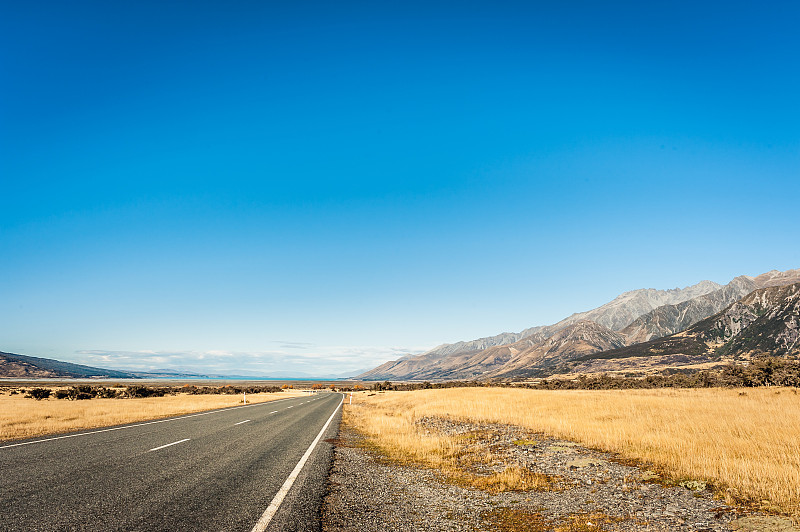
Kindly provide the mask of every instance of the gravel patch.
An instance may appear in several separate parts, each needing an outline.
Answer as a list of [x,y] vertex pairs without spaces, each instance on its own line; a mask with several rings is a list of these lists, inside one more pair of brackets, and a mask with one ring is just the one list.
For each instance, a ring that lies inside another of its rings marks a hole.
[[[351,428],[343,425],[336,446],[328,494],[323,505],[323,530],[329,532],[523,530],[554,530],[572,523],[576,527],[567,530],[648,531],[687,531],[776,530],[798,532],[787,518],[756,516],[744,517],[733,508],[714,498],[703,482],[689,480],[681,485],[668,485],[657,473],[620,462],[614,456],[540,434],[532,434],[513,426],[456,422],[444,419],[425,418],[418,421],[423,430],[454,435],[471,433],[470,445],[484,446],[503,459],[492,469],[501,470],[508,466],[520,466],[559,478],[559,490],[512,492],[494,494],[449,483],[434,470],[392,463],[364,448],[362,437]],[[547,527],[534,528],[540,519]],[[518,529],[506,522],[522,523]]]

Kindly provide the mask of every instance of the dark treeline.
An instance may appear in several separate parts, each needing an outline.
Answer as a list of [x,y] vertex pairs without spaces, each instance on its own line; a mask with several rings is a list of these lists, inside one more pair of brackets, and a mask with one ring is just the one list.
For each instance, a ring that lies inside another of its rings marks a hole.
[[79,400],[98,398],[127,398],[160,397],[167,395],[174,395],[178,393],[187,393],[193,395],[218,394],[225,394],[232,395],[246,393],[271,393],[280,392],[281,388],[273,385],[263,386],[238,386],[228,385],[219,387],[186,385],[180,387],[162,386],[130,385],[123,388],[86,385],[78,385],[65,389],[34,388],[26,392],[26,397],[37,399],[45,399],[51,397],[58,399]]
[[191,385],[175,389],[177,391],[194,395],[213,394],[231,394],[254,393],[275,393],[281,391],[281,387],[275,385],[249,386],[240,386],[228,385],[219,387],[207,386],[199,387]]
[[796,387],[800,386],[800,361],[775,357],[760,357],[751,360],[749,364],[730,364],[721,369],[714,369],[691,372],[677,371],[637,378],[602,374],[589,376],[580,375],[576,380],[547,379],[535,384],[525,384],[526,387],[538,389],[632,389],[655,388],[694,388],[779,386]]
[[[425,389],[464,388],[462,387],[487,387],[508,386],[507,384],[482,382],[478,381],[451,381],[436,383],[427,382],[419,383],[393,383],[389,381],[381,383],[375,383],[368,388],[373,391],[386,391],[390,390],[401,391],[411,391]],[[341,391],[351,391],[343,389]]]
[[395,384],[388,381],[371,385],[371,391],[397,390],[402,391],[459,387],[517,387],[552,390],[565,389],[627,389],[674,388],[747,387],[772,386],[800,387],[800,360],[766,356],[753,358],[748,364],[731,363],[723,368],[697,371],[674,370],[644,377],[622,376],[613,376],[605,374],[581,375],[574,379],[551,378],[532,383],[460,381],[437,383],[405,383]]

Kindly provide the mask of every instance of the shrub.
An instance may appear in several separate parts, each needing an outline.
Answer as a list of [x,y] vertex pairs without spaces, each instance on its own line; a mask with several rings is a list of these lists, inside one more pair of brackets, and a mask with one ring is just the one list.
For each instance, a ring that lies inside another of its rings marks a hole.
[[165,390],[158,388],[151,388],[146,386],[140,385],[128,385],[124,393],[129,397],[133,398],[152,397],[163,397],[165,394]]
[[89,385],[79,385],[77,386],[73,386],[66,390],[56,390],[53,395],[57,399],[84,400],[91,399],[97,396],[98,390]]
[[34,388],[29,391],[26,397],[33,398],[37,400],[47,399],[51,394],[51,390],[44,388]]
[[102,387],[97,390],[97,397],[104,398],[114,398],[118,396],[118,392],[116,390],[109,388]]

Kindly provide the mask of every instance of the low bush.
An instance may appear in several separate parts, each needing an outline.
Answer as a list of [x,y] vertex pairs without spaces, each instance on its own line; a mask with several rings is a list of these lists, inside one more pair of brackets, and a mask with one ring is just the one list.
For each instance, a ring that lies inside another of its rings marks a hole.
[[[227,385],[218,387],[206,386],[185,385],[180,387],[136,385],[127,385],[123,391],[103,386],[79,385],[73,386],[67,389],[61,389],[53,390],[41,388],[36,388],[28,391],[26,397],[37,399],[45,399],[52,396],[56,399],[83,400],[97,398],[128,398],[161,397],[168,395],[174,395],[178,393],[187,393],[193,395],[235,395],[244,393],[251,394],[280,392],[281,388],[275,385],[257,386],[241,386]],[[26,393],[25,390],[12,390],[9,394]]]
[[163,397],[166,393],[165,389],[140,385],[130,385],[126,387],[125,393],[127,397],[135,398],[148,397]]
[[46,399],[50,397],[51,393],[51,389],[41,388],[34,388],[29,391],[26,397],[31,398],[38,400]]

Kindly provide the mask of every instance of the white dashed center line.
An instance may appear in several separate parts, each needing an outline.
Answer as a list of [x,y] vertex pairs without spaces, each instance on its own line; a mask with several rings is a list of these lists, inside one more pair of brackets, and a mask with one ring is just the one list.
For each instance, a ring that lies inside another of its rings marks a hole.
[[277,411],[274,411],[270,412],[270,414],[273,414],[279,412]]
[[191,440],[188,438],[182,440],[171,443],[154,448],[149,450],[148,452],[150,452],[158,450],[174,445],[185,442]]
[[237,423],[234,424],[237,425],[245,423],[251,421],[251,420],[247,419],[249,420],[244,420]]
[[307,450],[274,497],[270,504],[258,521],[251,530],[251,532],[265,532],[272,519],[288,493],[296,479],[299,475],[314,449],[330,424],[339,409],[343,403],[343,398]]

